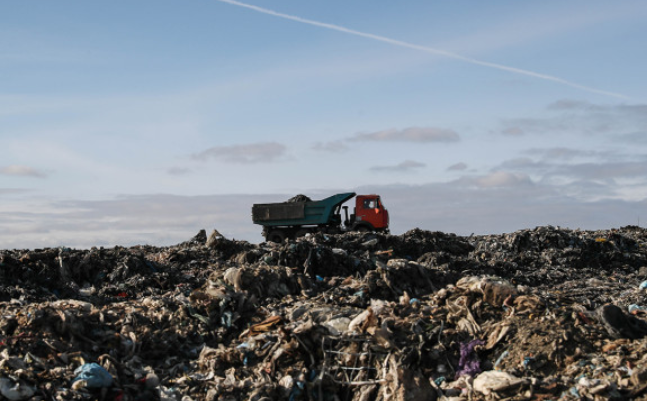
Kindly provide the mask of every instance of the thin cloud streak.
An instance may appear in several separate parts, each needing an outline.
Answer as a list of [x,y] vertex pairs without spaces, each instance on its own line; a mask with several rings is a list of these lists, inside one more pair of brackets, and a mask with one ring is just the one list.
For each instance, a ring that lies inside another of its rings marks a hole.
[[466,62],[472,64],[505,71],[553,82],[568,86],[585,91],[621,99],[630,100],[631,98],[625,95],[598,89],[576,83],[557,77],[532,71],[480,60],[468,57],[455,53],[429,47],[414,44],[377,35],[354,30],[333,24],[325,23],[287,14],[281,13],[268,9],[232,0],[216,0],[221,2],[253,10],[265,14],[306,24],[350,34],[406,48],[417,50],[436,55]]
[[371,171],[378,172],[408,172],[413,170],[423,168],[427,166],[423,163],[411,160],[407,160],[393,166],[377,166],[371,167]]
[[448,171],[463,171],[467,169],[468,167],[466,163],[460,162],[450,166],[445,170]]
[[20,188],[0,188],[0,195],[8,195],[21,194],[29,192],[29,190]]
[[391,129],[370,133],[359,133],[347,140],[354,141],[389,141],[412,142],[422,143],[441,142],[457,142],[461,140],[459,134],[452,130],[435,128],[410,127],[402,130]]
[[312,147],[313,150],[326,152],[337,153],[343,152],[349,150],[348,146],[347,146],[341,141],[332,141],[328,142],[318,142],[314,145]]
[[30,167],[21,165],[11,165],[0,168],[0,174],[4,175],[13,176],[31,177],[40,178],[45,178],[48,176],[45,173]]
[[475,177],[465,176],[457,180],[456,182],[461,185],[465,185],[470,187],[483,188],[519,187],[532,186],[533,182],[528,175],[508,172],[504,171],[496,171],[489,174]]
[[631,105],[604,105],[572,100],[561,100],[546,106],[546,113],[537,117],[529,117],[515,118],[502,120],[501,135],[513,137],[519,137],[530,134],[541,135],[552,133],[566,134],[571,135],[576,134],[588,136],[606,135],[619,137],[626,134],[644,133],[647,128],[647,105],[643,104]]
[[191,156],[194,160],[205,161],[209,159],[221,160],[227,162],[244,164],[263,163],[273,162],[283,156],[287,148],[284,145],[274,142],[269,142],[265,143],[257,143],[244,145],[222,146],[216,146]]

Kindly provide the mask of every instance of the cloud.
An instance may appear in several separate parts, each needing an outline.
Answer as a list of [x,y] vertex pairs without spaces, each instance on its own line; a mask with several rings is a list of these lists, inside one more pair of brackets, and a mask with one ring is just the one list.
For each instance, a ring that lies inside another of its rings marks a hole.
[[647,133],[647,105],[640,104],[634,105],[619,104],[613,105],[600,105],[582,101],[572,100],[561,100],[548,105],[543,116],[508,119],[502,121],[501,134],[509,136],[538,135],[552,134],[583,135],[608,135],[623,139],[630,139],[638,133]]
[[[33,198],[27,202],[22,200],[13,204],[5,201],[0,209],[0,226],[4,227],[0,234],[0,242],[5,249],[17,249],[68,246],[74,248],[89,248],[95,246],[106,246],[147,244],[165,246],[187,241],[202,229],[209,231],[216,229],[230,239],[261,241],[261,227],[252,223],[250,213],[252,204],[272,200],[272,196],[244,195],[179,196],[163,194],[138,195],[99,200],[77,200],[51,201]],[[279,199],[289,199],[286,194]]]
[[41,171],[27,166],[19,165],[11,165],[0,168],[0,174],[4,175],[13,176],[31,177],[40,178],[46,178],[47,174]]
[[500,164],[500,168],[501,167],[508,169],[533,169],[541,167],[545,167],[542,164],[537,162],[530,158],[523,157],[516,158],[507,160]]
[[312,149],[316,151],[329,152],[334,153],[338,153],[346,151],[350,148],[342,141],[337,141],[323,142],[319,142],[313,145]]
[[523,186],[528,186],[533,184],[529,176],[525,174],[502,171],[496,171],[485,175],[469,177],[463,177],[458,180],[457,183],[464,185],[480,188],[516,187]]
[[[506,136],[519,137],[526,135],[539,134],[561,133],[570,131],[568,126],[565,121],[552,117],[554,118],[521,118],[507,119],[502,122],[503,126],[501,130],[501,134]],[[570,127],[576,129],[579,133],[579,127],[576,125]]]
[[579,180],[609,180],[625,178],[647,179],[647,156],[640,153],[636,154],[602,150],[598,151],[581,150],[562,147],[540,149],[542,148],[529,149],[521,153],[533,155],[535,157],[520,157],[507,160],[499,164],[495,169],[500,169],[520,171],[532,171],[536,173],[542,170],[546,177],[561,177]]
[[525,133],[523,129],[521,127],[517,126],[511,126],[506,128],[505,128],[501,131],[503,135],[516,136],[520,136],[524,134]]
[[482,188],[486,188],[508,186],[516,186],[533,184],[527,175],[507,172],[503,171],[498,171],[475,179],[475,183]]
[[630,144],[636,144],[638,143],[643,144],[647,144],[647,128],[645,128],[645,130],[641,132],[636,132],[620,135],[618,136],[618,140]]
[[[411,127],[403,129],[389,129],[373,132],[361,132],[345,139],[326,142],[318,142],[311,148],[316,151],[335,153],[347,151],[350,147],[344,142],[398,142],[421,143],[456,142],[460,141],[460,135],[453,130],[430,127]],[[400,171],[421,166],[415,166],[411,164],[412,162],[405,162],[396,166],[380,167],[374,167],[373,170],[396,170]]]
[[610,121],[614,121],[621,122],[627,120],[633,122],[642,124],[642,129],[647,129],[647,105],[643,104],[620,104],[602,105],[594,104],[589,102],[572,100],[561,100],[547,105],[547,110],[552,111],[562,111],[570,113],[574,116],[579,116],[583,118],[593,118],[595,123]]
[[421,143],[444,142],[456,142],[460,141],[460,137],[454,130],[426,127],[411,127],[402,130],[392,129],[369,133],[359,133],[348,139],[352,141],[372,141],[376,142],[387,141],[412,142]]
[[[646,221],[647,200],[643,198],[633,201],[600,197],[583,201],[578,197],[583,193],[604,194],[607,187],[598,183],[580,182],[564,184],[528,183],[523,176],[500,172],[492,174],[447,182],[418,185],[386,185],[320,190],[316,194],[312,191],[305,194],[317,200],[340,192],[379,193],[390,214],[392,234],[398,235],[415,228],[465,235],[503,233],[545,225],[587,229],[607,229]],[[64,246],[75,248],[89,248],[95,246],[129,246],[143,244],[162,246],[176,244],[190,239],[201,229],[216,229],[228,238],[258,243],[262,241],[261,227],[252,223],[250,215],[251,204],[285,201],[295,194],[272,194],[259,195],[230,195],[184,196],[154,194],[99,200],[71,200],[54,202],[40,198],[28,201],[4,202],[0,206],[0,241],[5,249],[30,249]]]
[[218,0],[218,1],[253,10],[260,13],[294,21],[310,25],[341,32],[374,40],[397,46],[416,50],[481,66],[500,70],[553,82],[572,87],[585,91],[618,98],[628,98],[627,96],[617,93],[607,91],[583,85],[554,76],[480,60],[468,57],[455,53],[439,49],[414,44],[386,37],[354,30],[333,24],[325,23],[283,13],[233,0]]
[[220,146],[213,147],[192,155],[193,160],[205,161],[211,159],[218,160],[230,163],[250,164],[259,163],[270,163],[279,159],[285,154],[286,148],[284,145],[274,142],[264,142],[244,145]]
[[467,169],[468,168],[467,164],[463,163],[464,162],[460,162],[450,166],[445,170],[448,171],[463,171]]
[[540,183],[548,187],[560,187],[563,194],[585,201],[590,201],[608,198],[631,200],[641,199],[647,196],[647,155],[601,151],[581,151],[577,149],[561,148],[548,148],[525,151],[536,157],[522,157],[506,160],[494,168],[497,170],[510,171],[520,174],[529,174],[534,184]]
[[641,104],[630,105],[626,104],[598,105],[585,101],[567,99],[563,99],[552,103],[547,106],[547,110],[556,110],[560,111],[564,110],[569,111],[599,112],[609,114],[613,114],[627,116],[633,116],[645,118],[647,111],[647,105]]
[[[546,185],[538,183],[531,185],[492,187],[485,190],[476,187],[466,186],[460,180],[444,183],[431,183],[423,185],[396,185],[374,186],[358,189],[358,193],[362,192],[379,193],[389,211],[391,219],[391,232],[398,234],[417,227],[425,230],[455,233],[459,235],[509,233],[517,230],[549,225],[593,230],[620,227],[647,220],[647,200],[632,201],[606,198],[584,201],[569,194],[570,185]],[[590,186],[589,190],[593,192],[595,188],[590,184],[581,184]]]
[[554,147],[552,148],[536,148],[528,149],[522,153],[526,154],[538,156],[546,160],[572,160],[577,158],[600,157],[609,156],[611,152],[599,152],[584,150],[561,147]]
[[426,166],[424,163],[419,162],[410,160],[406,160],[396,165],[390,166],[379,166],[371,167],[371,171],[380,172],[382,171],[387,172],[408,172],[413,170],[422,168]]
[[552,103],[547,106],[547,110],[585,110],[587,109],[600,108],[588,102],[576,100],[567,99],[563,99]]
[[167,172],[170,175],[185,175],[191,173],[192,171],[191,169],[179,167],[172,167],[168,169]]
[[9,195],[26,193],[30,191],[30,190],[18,188],[0,188],[0,195]]
[[647,161],[628,161],[624,162],[588,163],[584,163],[569,165],[563,165],[556,170],[555,174],[590,180],[615,180],[625,178],[637,178],[644,182],[647,175]]

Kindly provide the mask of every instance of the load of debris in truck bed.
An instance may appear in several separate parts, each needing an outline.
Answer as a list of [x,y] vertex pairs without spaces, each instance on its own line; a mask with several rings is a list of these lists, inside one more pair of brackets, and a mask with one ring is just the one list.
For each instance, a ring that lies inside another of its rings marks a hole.
[[400,235],[375,234],[311,235],[293,242],[253,244],[226,239],[215,230],[208,238],[204,230],[187,242],[168,247],[140,246],[81,250],[62,248],[0,251],[0,400],[325,400],[388,401],[523,399],[647,399],[647,230],[634,226],[598,231],[569,230],[546,226],[499,235],[461,236],[415,229]]

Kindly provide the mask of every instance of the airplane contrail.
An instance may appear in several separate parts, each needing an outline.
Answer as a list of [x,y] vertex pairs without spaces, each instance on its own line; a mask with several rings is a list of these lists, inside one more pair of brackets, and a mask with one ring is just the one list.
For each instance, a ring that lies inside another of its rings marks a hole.
[[459,54],[389,38],[382,36],[354,30],[336,25],[303,18],[244,3],[234,0],[216,0],[221,2],[253,10],[265,14],[302,23],[324,28],[391,44],[462,61],[473,64],[541,79],[558,83],[582,90],[590,92],[623,99],[630,99],[628,96],[598,89],[579,84],[557,77],[531,71],[480,60],[464,56]]

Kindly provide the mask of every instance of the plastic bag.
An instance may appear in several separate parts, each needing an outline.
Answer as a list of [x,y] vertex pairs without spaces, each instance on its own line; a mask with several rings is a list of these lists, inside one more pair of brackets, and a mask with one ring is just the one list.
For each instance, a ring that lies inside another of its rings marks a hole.
[[110,373],[103,367],[96,363],[87,363],[75,369],[74,373],[76,377],[73,381],[75,384],[80,381],[83,381],[84,386],[81,387],[93,388],[110,387],[112,384],[113,379]]

